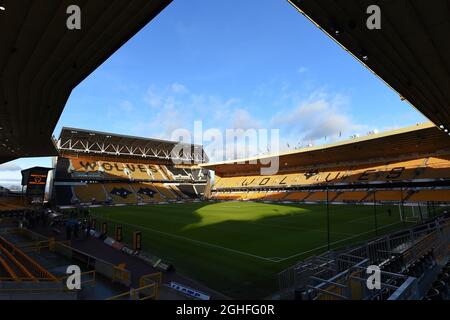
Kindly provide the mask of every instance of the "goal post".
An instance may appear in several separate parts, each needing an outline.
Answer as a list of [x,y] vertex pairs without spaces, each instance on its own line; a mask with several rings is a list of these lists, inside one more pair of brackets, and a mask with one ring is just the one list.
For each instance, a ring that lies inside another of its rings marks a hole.
[[[399,205],[399,209],[400,221],[405,222],[418,222],[426,219],[429,218],[429,212],[427,204],[421,203],[408,203],[410,204]],[[403,215],[402,212],[402,208],[403,210]]]

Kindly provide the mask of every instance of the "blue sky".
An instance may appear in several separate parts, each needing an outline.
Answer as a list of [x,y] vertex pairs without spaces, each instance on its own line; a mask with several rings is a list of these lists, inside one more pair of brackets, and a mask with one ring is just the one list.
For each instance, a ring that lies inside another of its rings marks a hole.
[[[171,132],[177,128],[192,129],[195,120],[202,120],[204,129],[253,128],[280,129],[281,146],[309,143],[320,144],[326,141],[348,138],[352,134],[364,134],[375,129],[382,131],[426,121],[424,117],[404,101],[394,92],[299,13],[286,0],[244,1],[195,0],[186,1],[176,0],[73,91],[54,132],[57,137],[62,127],[67,126],[149,137],[171,138]],[[11,184],[21,178],[19,169],[35,165],[52,165],[49,158],[22,159],[0,166],[0,184]]]

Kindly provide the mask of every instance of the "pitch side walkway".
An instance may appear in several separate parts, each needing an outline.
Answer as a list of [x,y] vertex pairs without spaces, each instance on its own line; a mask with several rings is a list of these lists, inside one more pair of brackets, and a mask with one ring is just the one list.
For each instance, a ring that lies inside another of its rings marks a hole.
[[[132,288],[139,288],[139,280],[141,276],[150,274],[159,271],[136,257],[131,256],[116,250],[105,244],[101,240],[91,237],[87,239],[76,239],[72,240],[72,247],[116,265],[122,263],[126,263],[126,269],[130,270],[132,275]],[[209,295],[214,300],[230,299],[222,294],[207,287],[196,281],[179,274],[176,272],[163,273],[163,283],[167,284],[173,281],[205,293]],[[61,232],[59,234],[55,233],[53,228],[44,228],[39,226],[31,229],[33,231],[49,237],[53,237],[57,240],[65,240],[65,230],[61,227],[56,228]],[[163,288],[160,292],[160,299],[165,300],[173,300],[188,299],[190,298],[168,288]]]

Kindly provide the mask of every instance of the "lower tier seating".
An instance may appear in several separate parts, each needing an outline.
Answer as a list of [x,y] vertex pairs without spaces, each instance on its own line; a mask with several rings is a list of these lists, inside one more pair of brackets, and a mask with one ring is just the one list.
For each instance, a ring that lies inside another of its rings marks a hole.
[[107,198],[105,191],[102,185],[103,184],[89,184],[85,185],[79,186],[74,186],[73,190],[74,190],[76,196],[80,201],[82,203],[97,203],[104,202],[108,199]]
[[[400,203],[401,201],[406,202],[450,202],[450,190],[410,190],[406,189],[402,190],[396,189],[394,190],[379,190],[375,192],[371,191],[328,191],[328,198],[330,202],[349,202],[368,203],[376,201],[381,202]],[[223,200],[263,201],[281,201],[304,202],[323,202],[327,200],[327,192],[320,190],[312,190],[308,191],[255,191],[227,192],[212,192],[211,199]]]
[[105,184],[105,187],[108,192],[114,203],[119,204],[136,204],[138,201],[136,195],[132,189],[129,184],[121,183],[112,183],[108,184]]

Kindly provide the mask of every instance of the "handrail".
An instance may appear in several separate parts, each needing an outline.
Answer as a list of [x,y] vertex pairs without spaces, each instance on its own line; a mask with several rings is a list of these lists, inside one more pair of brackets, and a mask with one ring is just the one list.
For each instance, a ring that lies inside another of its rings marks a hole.
[[[128,297],[132,300],[145,300],[153,298],[157,296],[157,285],[154,283],[135,289],[131,289],[128,291],[124,293],[105,299],[108,300],[116,300],[123,297]],[[139,298],[138,294],[142,291],[150,288],[155,288],[155,290],[154,294],[143,298]]]
[[24,266],[5,248],[0,244],[0,251],[3,251],[4,253],[8,258],[10,260],[16,265],[19,270],[23,273],[30,279],[35,282],[37,282],[37,278],[32,274],[30,273],[28,269]]
[[21,250],[17,247],[1,236],[0,237],[0,241],[2,241],[10,247],[13,251],[17,253],[24,259],[29,263],[32,265],[32,266],[39,274],[44,276],[44,278],[47,278],[52,281],[58,281],[58,279],[52,274],[44,268],[42,266],[29,256],[27,255]]
[[[25,282],[30,280],[30,278],[22,277],[17,276],[17,280],[16,280],[12,277],[0,277],[0,281],[16,281],[20,282],[25,281]],[[48,281],[48,279],[46,278],[35,278],[39,281]]]
[[[18,277],[17,275],[2,257],[0,255],[0,264],[8,273],[14,281],[19,282],[21,281]],[[1,282],[1,278],[0,280]]]

